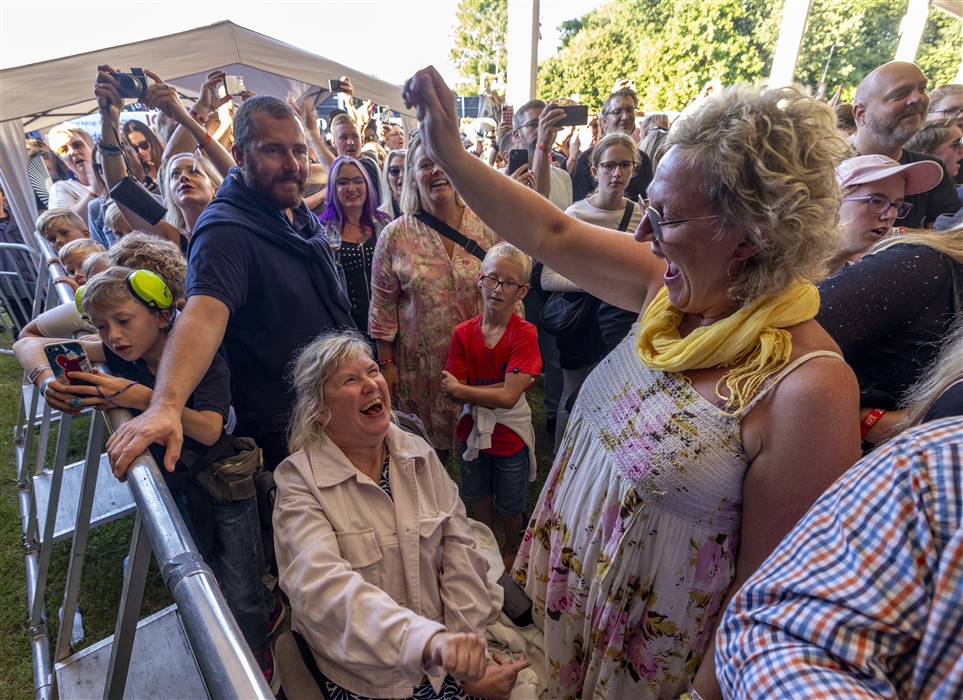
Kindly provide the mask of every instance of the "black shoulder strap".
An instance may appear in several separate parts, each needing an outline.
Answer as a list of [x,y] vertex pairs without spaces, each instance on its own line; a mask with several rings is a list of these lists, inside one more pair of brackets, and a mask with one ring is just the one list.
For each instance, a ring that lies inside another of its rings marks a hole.
[[618,230],[623,232],[626,231],[634,211],[634,203],[628,199],[623,216],[619,225]]
[[190,475],[194,477],[209,466],[219,460],[228,450],[232,445],[235,438],[231,433],[223,432],[219,439],[190,466]]
[[460,246],[480,260],[484,260],[487,251],[481,247],[478,243],[464,236],[450,226],[423,210],[415,215],[417,219],[437,232]]

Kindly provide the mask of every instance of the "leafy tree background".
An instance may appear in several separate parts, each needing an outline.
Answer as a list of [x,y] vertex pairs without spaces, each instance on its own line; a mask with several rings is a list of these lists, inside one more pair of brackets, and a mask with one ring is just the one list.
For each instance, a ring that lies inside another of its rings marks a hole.
[[[598,110],[617,79],[633,79],[645,109],[682,110],[709,80],[716,79],[727,85],[739,81],[755,81],[768,78],[785,0],[617,0],[561,25],[560,52],[539,64],[538,97],[572,96]],[[844,100],[851,100],[858,82],[874,68],[892,59],[899,43],[898,26],[908,6],[908,0],[813,0],[802,42],[795,81],[817,88],[832,47],[836,45],[826,78],[828,95],[842,82]],[[459,26],[455,28],[456,48],[463,63],[457,63],[464,76],[477,78],[479,65],[496,67],[496,56],[506,61],[507,0],[462,0],[459,6]],[[959,68],[963,36],[963,22],[932,8],[916,60],[930,80],[931,87],[953,81]],[[482,37],[494,34],[491,25],[499,17],[504,18],[500,44],[486,48]]]
[[484,73],[493,74],[507,70],[507,19],[508,0],[460,0],[456,10],[457,23],[454,29],[454,47],[449,53],[454,65],[466,80],[465,84],[459,87],[459,94],[477,94],[480,75]]

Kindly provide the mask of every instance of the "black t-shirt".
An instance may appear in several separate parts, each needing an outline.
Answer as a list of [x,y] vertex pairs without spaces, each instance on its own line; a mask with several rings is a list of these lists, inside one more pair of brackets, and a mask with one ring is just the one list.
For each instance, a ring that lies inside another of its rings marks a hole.
[[913,204],[913,208],[905,218],[897,221],[896,225],[909,228],[922,228],[934,222],[939,215],[955,213],[962,206],[953,181],[949,176],[940,160],[932,156],[904,149],[898,163],[903,165],[926,160],[937,162],[943,170],[943,179],[935,188],[923,193],[905,196],[905,201]]
[[[267,433],[284,431],[294,395],[284,382],[289,363],[296,351],[324,330],[340,326],[332,318],[325,300],[320,297],[311,276],[311,261],[242,227],[224,223],[211,225],[193,239],[188,268],[187,294],[211,296],[226,304],[231,314],[223,342],[230,366],[232,395],[238,419],[237,435],[249,435],[255,428]],[[316,217],[303,206],[294,210],[293,232],[305,239],[323,235]]]
[[[219,414],[226,424],[231,404],[231,378],[227,364],[221,354],[216,354],[211,365],[187,401],[186,407],[198,411],[213,411]],[[102,344],[106,363],[114,375],[137,382],[151,389],[154,389],[155,377],[142,360],[128,361],[115,354],[107,345]],[[164,475],[168,474],[163,468],[163,462],[166,450],[164,446],[156,443],[148,448]],[[184,435],[184,447],[198,454],[204,454],[210,447]],[[132,410],[135,415],[140,411]],[[179,468],[184,465],[178,463]]]
[[[591,161],[594,145],[582,153],[578,157],[572,174],[573,194],[573,201],[579,201],[584,199],[596,189],[597,181],[591,174]],[[624,193],[624,197],[633,201],[639,201],[639,197],[646,198],[647,189],[653,178],[653,170],[651,162],[647,155],[640,151],[640,162],[637,174],[631,179]]]
[[930,246],[915,244],[896,245],[865,257],[854,265],[846,267],[819,283],[821,302],[817,320],[839,345],[859,380],[862,406],[894,410],[906,391],[917,379],[920,372],[932,362],[939,350],[939,343],[949,329],[954,317],[953,274],[963,277],[963,266]]

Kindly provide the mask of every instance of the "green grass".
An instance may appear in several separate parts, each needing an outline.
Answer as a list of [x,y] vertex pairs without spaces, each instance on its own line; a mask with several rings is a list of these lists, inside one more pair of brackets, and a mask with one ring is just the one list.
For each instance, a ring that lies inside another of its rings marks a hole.
[[[30,639],[27,631],[28,617],[26,585],[13,438],[18,411],[22,369],[13,357],[0,354],[0,572],[0,676],[0,698],[26,698],[34,696]],[[112,634],[118,613],[123,581],[123,560],[129,549],[134,520],[132,515],[91,530],[88,542],[79,599],[86,636],[71,652],[76,652]],[[49,629],[51,650],[55,646],[58,627],[58,610],[63,601],[71,544],[68,540],[55,545],[52,552],[46,597],[45,611]],[[153,558],[140,616],[146,616],[171,604],[172,600],[159,574],[156,562]],[[91,417],[81,416],[72,422],[68,446],[68,464],[84,459]],[[51,464],[58,431],[55,426],[51,431],[47,452],[47,465]]]

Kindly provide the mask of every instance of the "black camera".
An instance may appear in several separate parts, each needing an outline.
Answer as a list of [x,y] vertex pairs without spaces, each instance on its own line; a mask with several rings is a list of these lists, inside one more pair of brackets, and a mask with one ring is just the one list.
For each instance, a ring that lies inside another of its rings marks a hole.
[[109,74],[117,81],[117,88],[122,98],[142,101],[145,97],[148,84],[146,76],[141,68],[132,68],[130,73],[113,73]]

